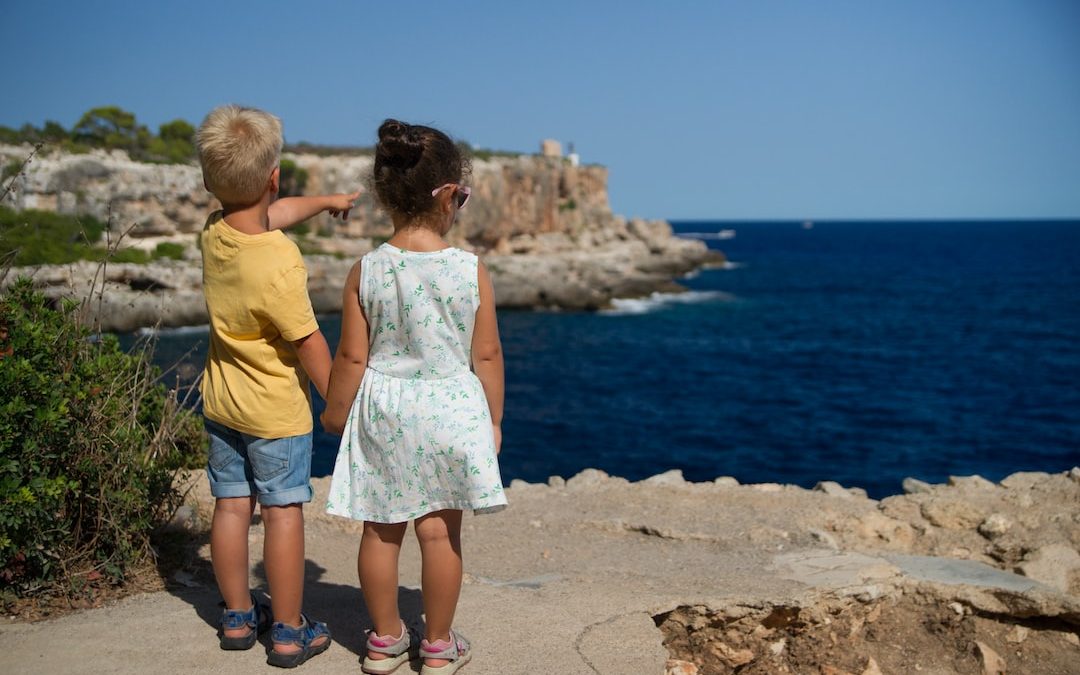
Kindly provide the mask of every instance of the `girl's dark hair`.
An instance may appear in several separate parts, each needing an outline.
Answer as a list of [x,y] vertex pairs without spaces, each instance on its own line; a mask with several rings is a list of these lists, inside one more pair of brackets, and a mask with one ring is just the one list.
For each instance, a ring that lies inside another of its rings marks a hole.
[[469,159],[448,135],[436,129],[420,125],[412,125],[388,118],[379,128],[375,153],[373,183],[379,201],[389,211],[412,217],[426,214],[434,208],[436,201],[431,192],[445,183],[459,183],[470,170]]

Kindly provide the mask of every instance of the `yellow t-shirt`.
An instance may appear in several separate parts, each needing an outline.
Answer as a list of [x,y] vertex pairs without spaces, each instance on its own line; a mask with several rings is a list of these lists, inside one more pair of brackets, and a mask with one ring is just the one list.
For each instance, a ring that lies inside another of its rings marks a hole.
[[313,428],[309,381],[290,342],[306,337],[319,329],[307,291],[307,273],[299,248],[279,230],[253,235],[241,233],[224,222],[221,210],[211,214],[201,235],[204,292],[210,321],[210,346],[201,387],[205,417],[231,428],[261,438],[279,438],[309,433]]

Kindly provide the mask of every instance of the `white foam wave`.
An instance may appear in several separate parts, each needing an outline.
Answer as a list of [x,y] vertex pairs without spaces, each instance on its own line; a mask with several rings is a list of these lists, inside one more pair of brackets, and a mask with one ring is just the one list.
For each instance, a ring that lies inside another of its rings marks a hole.
[[736,238],[736,231],[731,229],[725,229],[714,232],[680,232],[675,234],[682,237],[706,240],[724,240]]
[[140,336],[165,335],[179,335],[208,333],[209,329],[208,323],[203,325],[172,327],[144,327],[140,328],[136,331],[136,335]]
[[601,310],[600,314],[609,315],[632,315],[649,313],[670,305],[681,304],[693,304],[724,301],[730,301],[734,298],[730,294],[719,291],[690,291],[681,293],[665,293],[655,292],[646,298],[624,299],[613,299],[611,309]]
[[[740,269],[746,266],[746,263],[740,262],[736,262],[728,260],[724,260],[723,262],[713,263],[707,263],[700,269],[709,270],[731,270]],[[684,278],[692,278],[688,276]]]

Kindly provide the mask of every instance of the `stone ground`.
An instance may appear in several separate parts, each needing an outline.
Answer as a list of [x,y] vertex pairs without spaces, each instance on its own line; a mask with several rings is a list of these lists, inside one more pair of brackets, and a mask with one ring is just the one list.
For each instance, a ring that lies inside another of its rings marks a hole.
[[[553,479],[550,486],[515,482],[507,492],[512,507],[499,514],[464,519],[466,577],[456,626],[474,642],[474,658],[466,673],[833,673],[1080,673],[1080,555],[1080,470],[1069,474],[1018,474],[999,484],[965,478],[944,486],[908,485],[912,493],[878,502],[831,483],[812,491],[777,485],[738,486],[732,479],[689,485],[674,471],[634,485],[590,469],[569,480]],[[214,623],[220,610],[204,547],[192,564],[169,580],[168,588],[43,622],[0,624],[0,671],[40,673],[186,673],[279,672],[265,664],[265,649],[226,653],[217,648]],[[303,668],[328,673],[357,673],[367,619],[355,574],[359,525],[320,513],[329,479],[317,479],[315,504],[308,509],[306,610],[330,625],[336,644]],[[421,624],[420,558],[415,540],[408,540],[402,559],[400,604],[407,622]],[[265,591],[260,561],[262,527],[252,528],[253,587]],[[200,480],[192,496],[198,507],[190,523],[198,532],[211,503]]]

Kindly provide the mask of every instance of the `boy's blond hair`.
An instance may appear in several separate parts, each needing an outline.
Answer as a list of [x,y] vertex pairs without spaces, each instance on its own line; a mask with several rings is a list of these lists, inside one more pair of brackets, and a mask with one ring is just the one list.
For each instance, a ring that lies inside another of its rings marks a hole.
[[245,206],[255,203],[262,195],[272,172],[279,164],[283,141],[281,121],[275,116],[264,111],[230,104],[218,107],[210,112],[200,126],[196,134],[196,142],[206,187],[224,204]]

